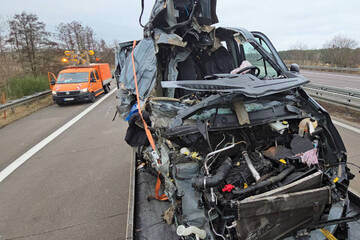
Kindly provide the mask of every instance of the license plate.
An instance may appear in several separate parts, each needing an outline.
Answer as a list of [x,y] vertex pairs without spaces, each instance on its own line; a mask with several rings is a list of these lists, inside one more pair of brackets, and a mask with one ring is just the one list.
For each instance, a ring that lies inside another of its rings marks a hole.
[[74,98],[64,98],[64,101],[70,101],[74,100]]

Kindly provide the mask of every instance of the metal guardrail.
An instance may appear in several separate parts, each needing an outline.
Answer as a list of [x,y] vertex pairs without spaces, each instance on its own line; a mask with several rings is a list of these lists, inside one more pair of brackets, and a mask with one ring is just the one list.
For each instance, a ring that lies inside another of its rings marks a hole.
[[36,100],[44,96],[50,95],[51,93],[51,91],[49,90],[41,92],[40,92],[30,96],[26,96],[22,98],[9,102],[4,104],[0,104],[0,110],[2,110],[14,107],[18,105],[19,105],[31,102]]
[[360,110],[360,90],[348,88],[341,88],[330,86],[314,84],[308,84],[304,86],[304,88],[308,93],[310,95],[318,99],[326,101],[331,103],[335,103],[339,105],[346,106],[352,108],[356,110]]
[[[325,101],[334,103],[353,108],[360,111],[360,90],[348,88],[341,88],[330,86],[314,84],[308,84],[303,87],[311,96]],[[48,90],[33,95],[24,97],[5,104],[0,104],[0,110],[7,109],[15,106],[34,101],[44,96],[50,95],[52,91]]]
[[308,69],[315,70],[332,71],[349,72],[356,73],[360,73],[360,68],[350,68],[338,67],[334,67],[316,66],[310,66],[304,65],[299,67],[301,68],[299,69]]

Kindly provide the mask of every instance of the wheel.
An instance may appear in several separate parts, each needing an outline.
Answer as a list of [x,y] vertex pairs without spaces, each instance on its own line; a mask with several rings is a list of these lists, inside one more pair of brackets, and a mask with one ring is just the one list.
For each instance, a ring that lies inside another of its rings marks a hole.
[[57,102],[56,104],[61,107],[62,106],[64,106],[64,103]]
[[94,103],[96,99],[96,97],[94,93],[93,92],[91,93],[90,94],[89,98],[90,102]]
[[105,95],[106,94],[110,91],[110,88],[108,84],[104,86],[103,87]]

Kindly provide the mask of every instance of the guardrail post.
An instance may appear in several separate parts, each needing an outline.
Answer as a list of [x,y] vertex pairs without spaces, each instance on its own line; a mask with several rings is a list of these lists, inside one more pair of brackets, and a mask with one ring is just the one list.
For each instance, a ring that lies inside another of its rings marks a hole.
[[[1,100],[1,104],[5,104],[6,102],[6,93],[4,92],[2,92]],[[6,121],[6,109],[4,111],[4,115],[3,117]]]

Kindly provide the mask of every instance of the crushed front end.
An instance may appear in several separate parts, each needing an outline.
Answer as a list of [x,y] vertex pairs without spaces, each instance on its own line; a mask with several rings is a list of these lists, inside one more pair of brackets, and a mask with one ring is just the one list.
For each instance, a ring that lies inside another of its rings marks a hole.
[[[177,1],[167,1],[169,5],[163,8],[163,1],[156,1],[151,19],[145,28],[145,38],[139,42],[122,44],[117,54],[119,75],[118,79],[117,108],[121,116],[130,123],[125,140],[136,149],[136,171],[137,177],[135,239],[221,239],[225,240],[276,239],[323,239],[340,233],[346,239],[347,210],[349,206],[348,192],[349,180],[353,177],[346,165],[346,151],[343,143],[327,112],[300,87],[310,81],[300,75],[289,71],[266,36],[257,32],[251,33],[244,29],[226,28],[217,28],[207,25],[217,21],[216,14],[208,14],[210,23],[198,22],[199,5],[176,5]],[[166,18],[167,24],[163,25],[159,19],[176,10],[180,17],[174,19]],[[188,22],[184,16],[186,12],[193,14],[193,20]],[[144,124],[149,131],[151,138],[144,130]],[[186,24],[172,24],[172,21]]]
[[[346,165],[346,152],[339,136],[326,112],[310,99],[302,89],[299,88],[258,99],[249,98],[235,93],[227,94],[206,94],[179,100],[159,98],[151,98],[146,105],[156,140],[159,159],[153,156],[151,146],[141,146],[138,151],[138,171],[150,171],[155,175],[160,173],[163,190],[171,203],[164,213],[177,227],[178,236],[197,237],[204,239],[270,239],[295,238],[305,233],[314,239],[323,239],[323,234],[315,227],[323,222],[343,218],[348,205],[347,190],[351,175]],[[332,234],[336,231],[337,225],[325,226]]]

